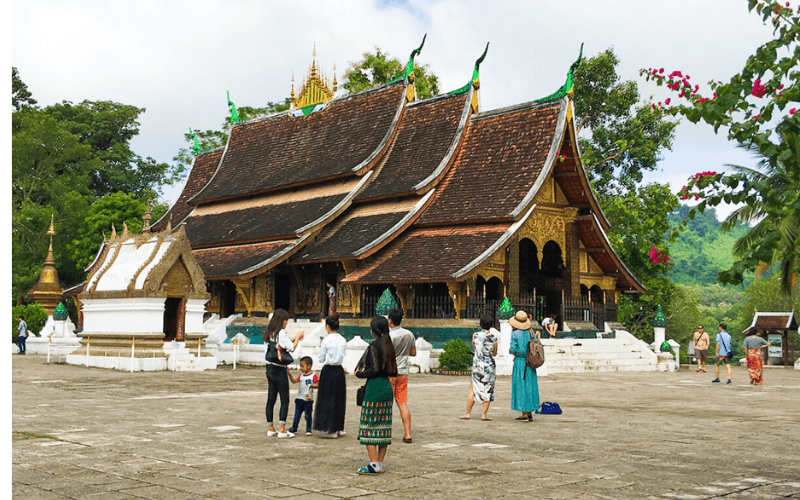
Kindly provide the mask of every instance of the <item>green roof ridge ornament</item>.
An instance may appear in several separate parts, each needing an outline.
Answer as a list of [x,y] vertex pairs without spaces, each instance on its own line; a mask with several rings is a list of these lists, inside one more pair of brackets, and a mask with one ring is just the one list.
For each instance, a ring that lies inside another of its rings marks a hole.
[[65,307],[61,301],[58,305],[54,311],[53,316],[54,321],[63,321],[67,319],[68,315]]
[[198,138],[194,133],[191,127],[190,128],[190,136],[192,137],[193,141],[193,154],[196,156],[201,153],[201,150],[199,144]]
[[562,98],[568,94],[572,90],[575,70],[577,69],[582,59],[582,53],[584,44],[582,42],[578,58],[570,67],[565,84],[554,93],[550,95],[534,101],[540,103],[554,101]]
[[377,303],[375,313],[377,315],[381,315],[386,316],[391,309],[398,309],[398,305],[393,296],[389,288],[387,287],[382,294]]
[[448,93],[450,95],[454,95],[467,92],[472,84],[476,84],[476,89],[479,84],[479,67],[485,58],[488,52],[489,42],[487,42],[486,47],[483,53],[476,61],[474,66],[472,78],[467,84],[460,88],[456,90]]
[[497,310],[497,316],[498,320],[507,320],[515,316],[515,310],[507,296],[506,296],[501,304]]
[[650,324],[654,327],[662,327],[667,328],[668,322],[664,315],[661,305],[659,303],[656,314],[654,318]]
[[229,91],[227,91],[227,101],[229,108],[231,112],[230,123],[234,125],[242,123],[243,121],[238,114],[237,109],[234,103],[230,99]]
[[410,77],[413,72],[414,68],[415,56],[419,54],[424,45],[427,35],[425,34],[421,43],[419,47],[413,50],[410,55],[405,72],[400,76],[388,82],[387,85],[392,84],[396,82]]

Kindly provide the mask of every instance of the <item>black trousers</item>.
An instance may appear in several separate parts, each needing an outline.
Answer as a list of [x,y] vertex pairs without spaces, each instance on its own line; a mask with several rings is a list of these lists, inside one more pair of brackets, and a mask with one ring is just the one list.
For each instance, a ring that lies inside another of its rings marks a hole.
[[282,366],[267,365],[266,372],[266,376],[268,383],[268,396],[266,406],[266,420],[269,426],[274,423],[273,416],[274,407],[278,397],[280,394],[279,424],[285,424],[288,416],[289,404],[289,382],[286,367]]

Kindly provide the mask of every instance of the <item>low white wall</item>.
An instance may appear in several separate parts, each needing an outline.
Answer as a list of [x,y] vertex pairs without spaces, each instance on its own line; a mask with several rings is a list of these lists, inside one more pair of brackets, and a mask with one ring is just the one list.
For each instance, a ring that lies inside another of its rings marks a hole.
[[110,332],[119,333],[154,332],[163,331],[163,319],[165,298],[123,298],[121,299],[87,299],[83,301],[84,327],[84,332]]

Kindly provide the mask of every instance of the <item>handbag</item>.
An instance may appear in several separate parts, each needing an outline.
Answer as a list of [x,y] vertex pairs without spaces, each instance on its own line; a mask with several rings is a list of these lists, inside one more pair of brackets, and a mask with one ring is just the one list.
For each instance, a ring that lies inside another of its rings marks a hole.
[[558,403],[550,402],[543,402],[540,407],[540,408],[535,411],[535,413],[540,414],[561,414],[562,411]]
[[362,406],[366,388],[366,384],[358,388],[356,394],[356,403],[358,407]]
[[269,363],[279,365],[288,366],[294,362],[292,355],[284,350],[280,345],[273,341],[269,341],[265,359]]

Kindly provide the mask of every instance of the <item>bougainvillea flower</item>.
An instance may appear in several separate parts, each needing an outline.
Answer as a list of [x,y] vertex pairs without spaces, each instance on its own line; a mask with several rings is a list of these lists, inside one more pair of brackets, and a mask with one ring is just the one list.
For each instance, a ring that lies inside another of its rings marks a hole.
[[665,105],[669,105],[671,100],[672,99],[668,98],[665,101]]
[[794,115],[796,112],[797,111],[796,108],[793,108],[789,110],[790,115]]
[[760,98],[766,93],[766,87],[763,85],[761,85],[761,81],[760,79],[756,79],[753,84],[752,93],[753,96]]

